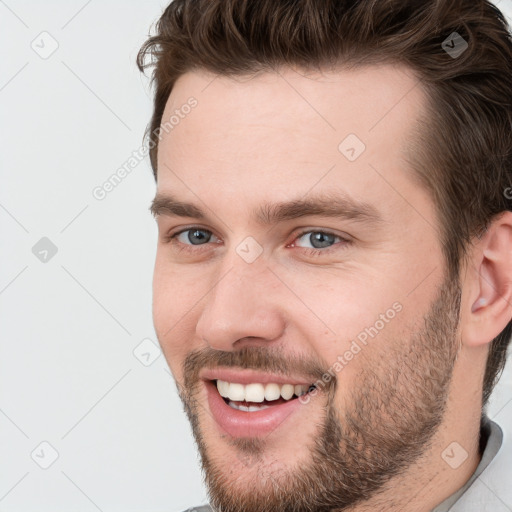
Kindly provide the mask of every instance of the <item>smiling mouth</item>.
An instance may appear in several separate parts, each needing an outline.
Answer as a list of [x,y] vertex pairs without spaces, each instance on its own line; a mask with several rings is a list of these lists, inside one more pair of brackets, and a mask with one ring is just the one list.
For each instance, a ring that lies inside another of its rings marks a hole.
[[249,413],[259,411],[295,400],[316,388],[315,385],[286,384],[268,383],[266,384],[256,383],[243,384],[218,380],[211,381],[216,387],[218,392],[226,404],[233,409]]

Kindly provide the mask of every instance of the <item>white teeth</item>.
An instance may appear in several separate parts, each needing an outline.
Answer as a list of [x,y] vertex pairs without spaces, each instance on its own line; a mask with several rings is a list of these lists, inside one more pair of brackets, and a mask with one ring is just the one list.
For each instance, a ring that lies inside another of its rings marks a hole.
[[239,410],[247,412],[254,412],[265,409],[271,407],[267,405],[262,405],[256,406],[252,405],[250,406],[246,406],[229,401],[228,405],[232,408],[238,410]]
[[227,393],[227,398],[228,398],[234,401],[244,401],[245,399],[245,386],[241,384],[237,383],[228,383],[229,387]]
[[309,389],[305,386],[299,385],[295,385],[294,388],[294,392],[297,397],[299,397],[306,393],[308,390]]
[[286,384],[281,387],[281,395],[283,399],[287,400],[291,399],[294,394],[294,385],[288,384]]
[[270,407],[271,406],[263,405],[261,406],[249,406],[248,408],[248,412],[254,412],[265,409]]
[[265,386],[265,399],[269,401],[276,400],[281,396],[281,393],[280,386],[274,383],[270,383]]
[[[237,383],[230,383],[225,381],[217,380],[217,388],[221,396],[230,400],[238,402],[243,401],[254,403],[260,403],[265,400],[270,401],[278,400],[281,396],[285,400],[289,400],[294,396],[300,396],[308,392],[309,386],[305,385],[299,385],[287,384],[281,385],[274,383],[269,383],[265,385],[260,383],[252,383],[245,385]],[[259,406],[256,410],[260,410],[263,406]],[[255,406],[248,406],[250,408]]]
[[217,381],[217,387],[219,392],[222,397],[227,397],[228,395],[229,387],[229,383],[224,381]]
[[245,401],[250,402],[263,402],[265,398],[265,390],[263,384],[256,383],[252,383],[245,386]]

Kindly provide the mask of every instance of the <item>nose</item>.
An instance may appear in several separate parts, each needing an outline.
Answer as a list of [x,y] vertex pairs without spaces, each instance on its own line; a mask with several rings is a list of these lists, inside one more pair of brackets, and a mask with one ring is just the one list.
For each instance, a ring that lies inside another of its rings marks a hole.
[[249,264],[235,254],[228,265],[223,265],[223,270],[215,282],[212,289],[206,296],[204,306],[196,327],[196,334],[213,349],[225,351],[232,351],[248,345],[263,345],[281,337],[287,324],[283,313],[284,297],[279,298],[279,281],[266,265],[264,261],[259,261]]

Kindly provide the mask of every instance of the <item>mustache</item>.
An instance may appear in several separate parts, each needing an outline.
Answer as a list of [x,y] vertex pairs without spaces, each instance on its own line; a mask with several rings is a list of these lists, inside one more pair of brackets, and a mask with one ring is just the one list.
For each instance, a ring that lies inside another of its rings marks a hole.
[[[272,347],[252,346],[233,351],[220,351],[208,347],[190,352],[186,357],[183,363],[184,389],[191,390],[199,383],[199,373],[204,369],[213,369],[218,367],[252,369],[284,376],[292,375],[303,377],[313,383],[322,378],[326,373],[329,366],[319,359],[303,355],[285,354],[279,347]],[[327,385],[334,386],[336,381],[334,377]]]

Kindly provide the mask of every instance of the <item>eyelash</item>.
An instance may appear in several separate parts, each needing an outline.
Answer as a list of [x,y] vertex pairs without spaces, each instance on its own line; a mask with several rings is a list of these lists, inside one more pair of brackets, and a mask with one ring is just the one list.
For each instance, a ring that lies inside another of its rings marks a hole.
[[[323,249],[319,249],[299,247],[301,249],[309,256],[318,256],[328,254],[337,249],[340,244],[344,246],[351,244],[351,241],[336,234],[329,231],[310,229],[306,229],[296,235],[293,242],[298,239],[309,233],[320,233],[326,235],[330,235],[341,240],[333,245]],[[207,244],[200,244],[196,246],[189,244],[185,244],[175,241],[176,238],[183,233],[195,230],[202,231],[213,235],[212,231],[196,226],[192,226],[175,233],[167,235],[164,239],[164,243],[168,243],[175,246],[179,252],[194,253],[197,251],[194,247],[201,247],[201,245],[209,245]]]

